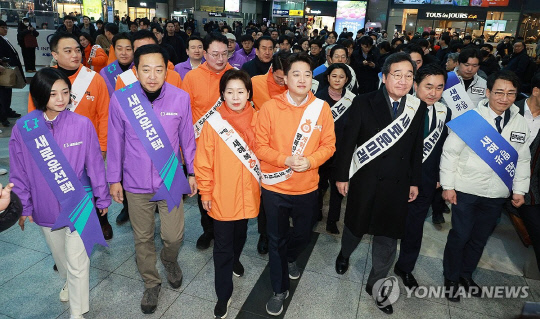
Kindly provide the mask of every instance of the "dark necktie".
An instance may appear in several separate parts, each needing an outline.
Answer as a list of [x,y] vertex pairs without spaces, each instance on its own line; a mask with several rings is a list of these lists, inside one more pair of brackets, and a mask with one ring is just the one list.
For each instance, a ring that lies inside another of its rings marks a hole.
[[398,110],[399,106],[399,102],[397,101],[396,101],[392,103],[393,111],[393,117],[394,119],[397,115]]
[[426,110],[424,125],[424,138],[426,138],[429,134],[430,130],[429,115],[429,110]]
[[499,133],[503,132],[502,131],[501,123],[502,119],[502,117],[501,116],[497,116],[495,119],[496,123],[496,127]]

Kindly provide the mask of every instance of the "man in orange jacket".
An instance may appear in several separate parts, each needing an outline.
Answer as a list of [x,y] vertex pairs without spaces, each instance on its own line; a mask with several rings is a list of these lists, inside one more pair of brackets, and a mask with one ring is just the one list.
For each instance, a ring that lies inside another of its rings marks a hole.
[[[183,82],[182,89],[190,95],[193,120],[196,140],[197,142],[204,123],[209,116],[215,113],[217,108],[221,105],[221,100],[219,87],[220,79],[226,71],[232,68],[228,63],[228,41],[226,37],[220,34],[209,33],[205,38],[203,45],[205,62],[197,68],[187,73]],[[213,219],[209,216],[207,211],[203,209],[200,194],[198,200],[199,209],[201,214],[201,224],[203,229],[203,233],[199,238],[196,245],[198,249],[208,249],[214,236],[213,229]]]
[[[255,127],[256,136],[255,153],[260,161],[262,174],[262,199],[267,218],[267,230],[269,242],[269,255],[270,273],[273,295],[265,306],[269,315],[278,316],[283,310],[283,303],[289,294],[290,279],[298,279],[301,275],[295,261],[309,242],[312,227],[317,220],[318,206],[317,193],[319,176],[318,167],[328,160],[335,151],[335,142],[334,123],[330,108],[327,103],[315,97],[311,91],[312,73],[310,65],[311,61],[306,54],[294,54],[289,57],[284,69],[287,92],[276,96],[264,104],[259,112]],[[295,221],[293,227],[289,231],[289,217]]]
[[[109,101],[109,97],[106,85],[104,79],[97,73],[83,66],[81,62],[82,54],[80,45],[76,37],[71,34],[63,33],[57,33],[50,39],[50,46],[53,57],[58,63],[57,68],[68,76],[72,84],[72,101],[68,109],[71,111],[84,116],[90,119],[96,129],[103,157],[106,158],[107,144],[107,128]],[[98,212],[100,222],[105,239],[111,239],[113,236],[112,228],[107,219],[107,215],[103,216]],[[28,112],[35,110],[32,98],[29,95]]]
[[[138,48],[144,45],[153,44],[159,44],[155,36],[151,31],[147,30],[140,30],[133,34],[131,40],[132,42],[133,52],[136,52],[137,48]],[[132,68],[120,74],[117,79],[115,90],[120,89],[138,80],[137,79],[135,67],[132,62]],[[168,61],[167,71],[166,82],[179,88],[181,88],[182,84],[182,80],[180,76],[174,69],[174,64]]]

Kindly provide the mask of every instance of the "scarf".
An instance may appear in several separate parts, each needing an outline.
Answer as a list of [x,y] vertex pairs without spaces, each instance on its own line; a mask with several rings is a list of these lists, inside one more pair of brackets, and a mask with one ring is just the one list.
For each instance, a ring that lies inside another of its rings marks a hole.
[[255,140],[255,133],[253,129],[251,124],[255,110],[253,109],[248,101],[242,112],[238,113],[232,110],[228,107],[226,102],[218,109],[223,119],[230,123],[235,130],[237,131],[247,144],[250,149],[254,150]]
[[340,100],[342,96],[342,92],[339,92],[335,90],[331,87],[329,85],[328,90],[328,91],[330,98],[331,98],[335,101],[339,101]]

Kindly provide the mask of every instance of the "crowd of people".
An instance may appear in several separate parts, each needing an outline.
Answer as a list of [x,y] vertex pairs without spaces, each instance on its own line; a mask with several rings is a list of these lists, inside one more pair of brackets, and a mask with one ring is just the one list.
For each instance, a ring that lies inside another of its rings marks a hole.
[[[401,248],[393,270],[411,290],[420,285],[412,274],[420,251],[424,221],[431,206],[433,223],[442,224],[451,203],[452,227],[448,235],[443,262],[446,298],[459,303],[462,290],[480,298],[482,289],[472,278],[485,246],[507,202],[517,209],[531,237],[536,254],[540,258],[537,152],[539,143],[540,74],[531,74],[523,40],[505,41],[496,48],[448,33],[426,33],[389,39],[387,32],[340,32],[272,25],[207,23],[205,38],[195,35],[189,23],[182,28],[179,22],[139,19],[122,31],[116,22],[96,28],[85,22],[77,27],[69,17],[49,42],[56,66],[38,71],[31,81],[28,111],[14,126],[9,145],[12,188],[22,202],[21,229],[27,219],[40,225],[61,277],[66,280],[58,298],[70,303],[71,318],[81,318],[89,309],[89,266],[92,247],[114,237],[106,214],[112,200],[124,204],[116,223],[132,222],[137,266],[146,287],[140,305],[144,314],[156,311],[162,282],[156,267],[157,255],[154,243],[155,213],[160,214],[163,248],[159,254],[170,286],[180,288],[183,277],[178,260],[184,233],[183,196],[197,196],[203,231],[195,246],[203,251],[213,245],[216,296],[215,318],[226,318],[233,290],[232,276],[242,277],[247,270],[239,260],[247,237],[248,219],[258,218],[258,253],[269,255],[270,277],[273,292],[265,307],[270,315],[279,316],[289,295],[290,280],[298,280],[302,274],[295,261],[308,244],[313,227],[322,220],[324,195],[330,189],[326,231],[338,235],[342,200],[347,197],[341,246],[336,252],[335,270],[339,275],[348,271],[349,260],[364,235],[372,235],[372,265],[365,289],[369,295],[380,295],[380,280],[387,277],[396,258],[398,240]],[[378,308],[389,315],[393,310],[391,303],[384,303]],[[466,128],[479,127],[474,135]],[[531,93],[520,101],[522,91]]]

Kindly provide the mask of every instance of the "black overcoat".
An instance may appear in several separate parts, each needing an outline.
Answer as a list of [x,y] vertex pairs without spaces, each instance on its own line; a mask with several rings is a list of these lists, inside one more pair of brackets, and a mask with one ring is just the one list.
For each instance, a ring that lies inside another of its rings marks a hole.
[[[355,174],[350,181],[346,210],[344,220],[345,226],[349,228],[355,236],[359,237],[365,234],[384,236],[399,239],[404,234],[408,200],[410,186],[419,186],[421,181],[421,173],[424,117],[426,109],[426,103],[422,102],[404,136],[395,144],[359,170]],[[379,90],[358,96],[353,100],[343,137],[338,143],[335,172],[336,181],[349,181],[349,169],[354,150],[386,127],[393,121],[384,87]],[[399,107],[398,116],[403,112],[405,96]]]

